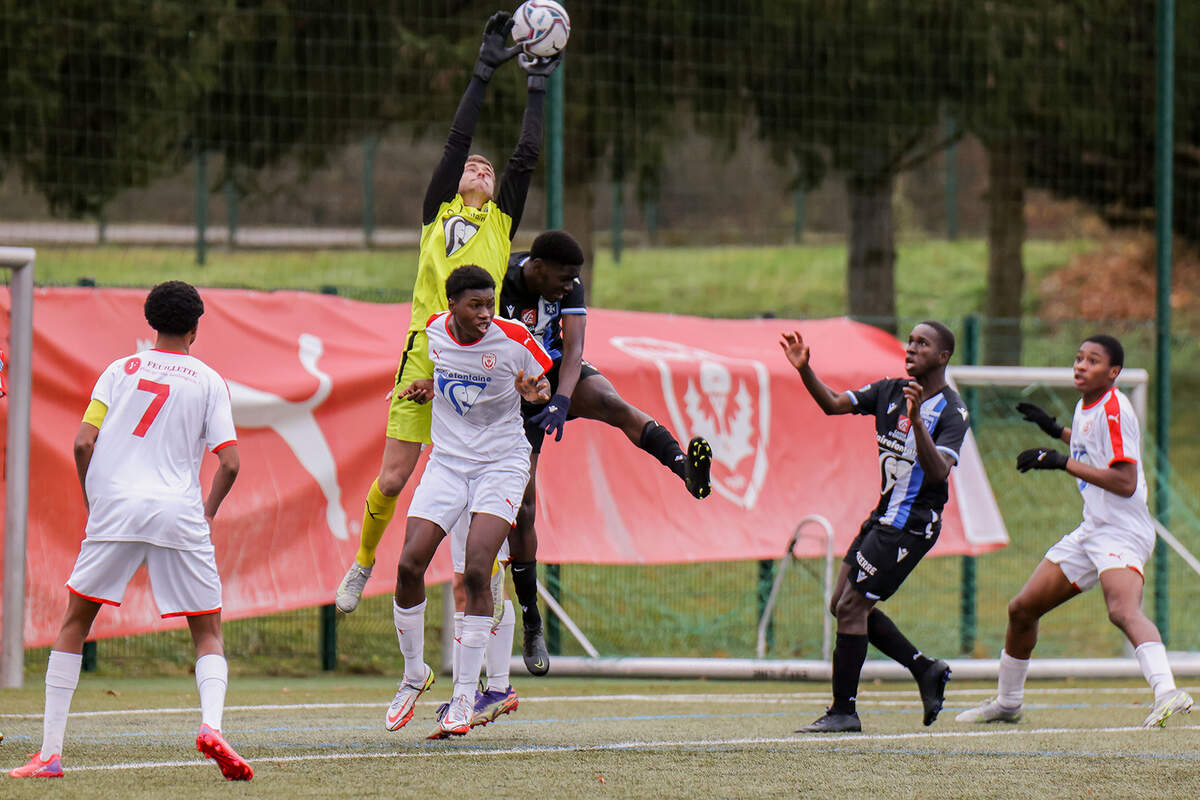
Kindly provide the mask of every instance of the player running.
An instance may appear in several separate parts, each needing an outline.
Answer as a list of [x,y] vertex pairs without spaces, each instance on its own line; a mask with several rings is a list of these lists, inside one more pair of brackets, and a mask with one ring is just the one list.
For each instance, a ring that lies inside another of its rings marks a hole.
[[[507,39],[514,22],[506,12],[497,12],[488,20],[473,75],[456,112],[442,158],[434,172],[424,200],[417,278],[414,285],[410,327],[395,379],[397,389],[433,375],[424,326],[431,315],[447,310],[444,283],[456,266],[478,264],[499,284],[506,268],[512,239],[518,228],[541,144],[544,99],[548,78],[561,61],[561,54],[544,59],[519,58],[527,77],[528,98],[520,138],[497,188],[493,166],[483,156],[468,154],[487,85],[495,69],[519,53],[519,46],[507,47]],[[381,470],[366,497],[359,551],[336,591],[335,605],[346,614],[356,609],[374,564],[376,549],[395,511],[396,500],[414,469],[424,443],[430,443],[430,406],[406,402],[398,390],[391,398]]]
[[409,508],[405,540],[397,571],[394,620],[405,665],[403,680],[386,714],[386,727],[396,731],[411,719],[417,698],[433,684],[433,672],[423,661],[425,596],[424,574],[441,540],[464,512],[472,514],[466,540],[463,579],[466,593],[458,669],[450,704],[431,738],[467,733],[474,715],[475,688],[493,621],[493,599],[490,589],[492,565],[517,516],[520,497],[528,481],[530,446],[525,437],[519,411],[521,399],[543,403],[550,398],[549,382],[543,377],[552,360],[522,326],[494,317],[495,283],[489,274],[478,266],[466,265],[453,271],[444,286],[450,310],[431,316],[426,328],[429,352],[434,367],[432,377],[414,381],[397,394],[405,400],[432,402],[432,454]]
[[881,498],[849,547],[832,593],[830,611],[837,617],[837,636],[832,661],[833,702],[825,715],[796,732],[819,733],[862,730],[856,710],[856,694],[869,643],[908,669],[917,683],[924,709],[923,724],[931,725],[941,710],[950,670],[945,661],[926,658],[876,605],[892,596],[939,537],[950,471],[956,465],[967,428],[967,412],[958,395],[946,384],[945,369],[955,345],[953,333],[941,322],[927,321],[914,327],[907,341],[905,367],[910,379],[882,379],[855,391],[836,393],[817,377],[810,364],[810,350],[798,332],[784,333],[780,345],[791,364],[798,370],[809,393],[826,415],[852,413],[874,416],[881,474]]
[[1021,718],[1024,686],[1042,615],[1100,583],[1111,622],[1130,640],[1142,671],[1154,694],[1154,706],[1143,727],[1163,726],[1172,714],[1189,711],[1194,703],[1189,693],[1177,688],[1158,629],[1142,610],[1143,568],[1155,545],[1155,532],[1147,504],[1147,486],[1141,461],[1140,426],[1128,398],[1114,385],[1125,361],[1123,347],[1115,337],[1102,334],[1087,338],[1080,346],[1074,361],[1074,384],[1081,395],[1068,428],[1041,408],[1025,401],[1016,408],[1051,437],[1069,444],[1070,455],[1048,448],[1031,448],[1017,455],[1017,470],[1064,470],[1075,477],[1083,500],[1082,523],[1051,547],[1016,597],[1011,600],[1004,648],[1001,653],[997,697],[957,715],[957,722],[1017,722]]
[[509,536],[513,584],[523,615],[523,660],[532,675],[545,675],[550,667],[536,595],[536,471],[543,440],[551,432],[561,441],[566,420],[580,417],[602,421],[623,431],[632,443],[652,455],[682,480],[690,493],[698,499],[710,495],[711,446],[702,436],[690,440],[686,456],[669,430],[623,399],[605,376],[583,359],[587,312],[580,272],[584,258],[578,242],[566,231],[545,231],[535,239],[529,252],[512,254],[501,290],[500,313],[504,317],[521,321],[540,342],[554,362],[547,375],[554,396],[545,406],[522,404],[526,433],[532,448],[529,484],[524,493],[516,526]]
[[[196,741],[199,751],[215,761],[228,780],[251,780],[254,770],[223,738],[220,731],[228,677],[220,622],[221,590],[209,529],[240,468],[229,391],[221,377],[209,366],[188,354],[205,307],[196,289],[187,283],[171,281],[154,286],[143,305],[146,319],[158,335],[153,349],[113,361],[98,378],[74,444],[74,455],[88,513],[84,541],[70,577],[67,612],[47,663],[42,746],[26,765],[9,771],[11,777],[62,777],[61,755],[68,713],[80,673],[82,646],[102,604],[120,605],[127,583],[143,563],[147,566],[155,602],[163,617],[186,616],[196,649],[195,676],[200,697],[202,721]],[[199,473],[205,447],[220,460],[206,499],[202,498]]]

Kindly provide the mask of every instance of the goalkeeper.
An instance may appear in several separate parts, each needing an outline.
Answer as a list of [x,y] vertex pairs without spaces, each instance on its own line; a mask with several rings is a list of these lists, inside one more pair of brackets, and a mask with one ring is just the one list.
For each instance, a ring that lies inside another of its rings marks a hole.
[[1074,385],[1081,395],[1068,428],[1037,406],[1023,401],[1017,409],[1053,439],[1068,443],[1070,455],[1045,447],[1027,449],[1017,456],[1017,470],[1064,470],[1076,478],[1083,502],[1082,524],[1051,547],[1016,597],[1010,601],[1005,643],[999,662],[998,697],[957,715],[957,722],[1016,722],[1022,717],[1023,691],[1041,616],[1099,583],[1111,620],[1127,637],[1154,695],[1154,705],[1143,727],[1163,726],[1174,713],[1191,710],[1192,698],[1176,686],[1158,628],[1142,611],[1143,567],[1155,545],[1155,531],[1147,506],[1147,486],[1141,462],[1140,428],[1130,402],[1115,384],[1124,362],[1124,349],[1116,338],[1101,333],[1082,342],[1074,360]]
[[[518,58],[527,76],[528,98],[519,140],[498,185],[492,165],[484,156],[468,154],[487,85],[497,68],[519,54],[520,46],[506,46],[513,22],[509,13],[500,11],[489,18],[471,79],[456,111],[440,162],[435,169],[424,199],[417,275],[414,287],[410,325],[394,382],[399,388],[433,376],[424,326],[433,315],[448,309],[444,286],[448,275],[460,265],[477,264],[490,274],[498,287],[506,271],[512,239],[518,228],[541,146],[545,95],[548,78],[561,62],[562,54],[547,58]],[[376,549],[395,510],[397,498],[414,470],[423,445],[430,443],[430,405],[407,402],[399,391],[392,392],[381,470],[366,496],[359,550],[336,592],[335,605],[346,614],[356,609],[375,561]]]

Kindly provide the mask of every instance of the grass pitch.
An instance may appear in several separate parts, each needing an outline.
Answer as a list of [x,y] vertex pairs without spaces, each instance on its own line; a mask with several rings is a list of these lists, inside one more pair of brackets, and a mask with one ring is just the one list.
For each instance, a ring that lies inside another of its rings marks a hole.
[[[995,684],[952,684],[941,719],[923,729],[918,696],[911,682],[864,685],[859,701],[864,733],[806,737],[791,731],[823,713],[829,687],[813,684],[689,681],[518,679],[522,705],[513,713],[464,737],[434,743],[423,738],[433,727],[433,708],[450,694],[446,677],[420,702],[414,720],[395,734],[384,731],[382,718],[395,686],[385,678],[233,679],[223,728],[231,744],[250,760],[257,774],[250,784],[229,784],[193,748],[198,719],[194,686],[186,679],[131,680],[85,676],[75,697],[67,735],[64,779],[48,787],[44,781],[0,779],[4,797],[64,797],[365,797],[767,797],[848,794],[864,797],[1200,797],[1200,719],[1173,718],[1166,729],[1142,730],[1150,693],[1143,683],[1034,683],[1027,693],[1026,719],[1017,725],[967,726],[952,721],[956,712],[992,695]],[[5,733],[0,760],[9,769],[40,745],[42,693],[39,686],[0,692],[0,727]]]

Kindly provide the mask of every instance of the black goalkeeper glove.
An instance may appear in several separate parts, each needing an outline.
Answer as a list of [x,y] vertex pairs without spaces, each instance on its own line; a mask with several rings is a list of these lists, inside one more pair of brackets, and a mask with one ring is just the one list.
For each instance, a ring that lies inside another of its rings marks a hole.
[[548,57],[532,57],[523,53],[518,57],[518,62],[527,74],[527,88],[531,91],[545,91],[549,77],[562,62],[563,58],[563,51]]
[[1016,407],[1026,420],[1038,425],[1046,434],[1055,439],[1060,439],[1065,427],[1042,408],[1032,403],[1026,402],[1020,402]]
[[530,418],[530,423],[540,428],[547,434],[554,433],[556,442],[561,440],[570,405],[570,398],[560,394],[555,394],[543,409],[537,414]]
[[1068,455],[1049,448],[1031,448],[1020,453],[1017,457],[1017,468],[1019,472],[1024,473],[1032,469],[1040,470],[1065,469],[1069,459]]
[[487,20],[478,58],[473,74],[485,82],[489,81],[495,69],[518,54],[521,49],[520,45],[506,46],[506,42],[514,25],[514,21],[508,12],[498,11]]

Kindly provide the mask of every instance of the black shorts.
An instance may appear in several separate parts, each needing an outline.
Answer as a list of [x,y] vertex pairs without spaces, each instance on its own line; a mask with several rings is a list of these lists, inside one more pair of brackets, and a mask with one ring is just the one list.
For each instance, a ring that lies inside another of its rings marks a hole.
[[897,529],[870,518],[862,526],[859,533],[848,549],[843,562],[851,566],[849,575],[850,585],[867,599],[878,601],[886,600],[893,595],[923,557],[936,543],[940,530],[930,536]]
[[[522,401],[521,408],[522,415],[525,425],[525,433],[534,454],[540,454],[541,448],[545,435],[545,431],[535,425],[530,425],[530,419],[539,413],[545,408],[545,404],[529,404]],[[550,387],[551,395],[557,392],[561,359],[559,359],[546,374]],[[579,383],[590,377],[601,374],[597,369],[585,360],[581,360]],[[569,412],[567,419],[576,419],[575,415]]]

